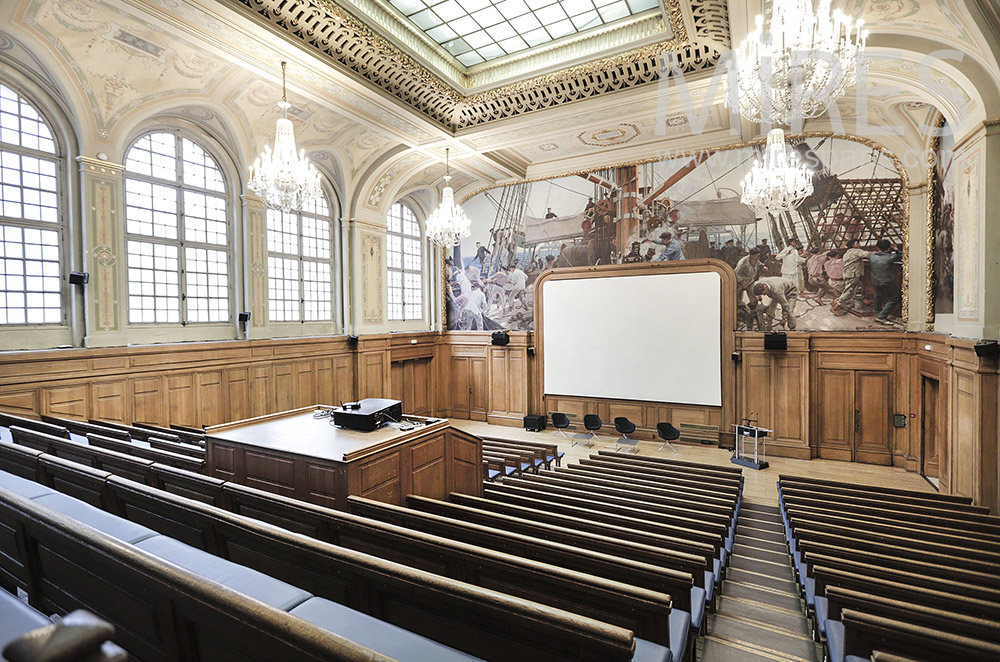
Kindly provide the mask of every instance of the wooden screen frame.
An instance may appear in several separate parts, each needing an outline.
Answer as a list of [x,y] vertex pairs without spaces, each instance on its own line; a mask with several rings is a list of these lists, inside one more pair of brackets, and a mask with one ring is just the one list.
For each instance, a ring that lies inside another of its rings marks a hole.
[[[720,341],[722,406],[661,402],[654,403],[720,411],[720,433],[729,432],[729,425],[735,421],[736,365],[730,358],[735,349],[737,280],[733,269],[726,263],[717,259],[692,259],[665,262],[590,266],[551,269],[544,272],[534,283],[534,306],[535,324],[534,337],[536,369],[534,386],[542,409],[547,411],[546,399],[549,395],[544,388],[544,322],[543,307],[544,285],[550,281],[616,277],[700,273],[714,273],[719,275],[721,282],[720,311]],[[624,403],[632,401],[592,397],[581,397],[588,402]]]

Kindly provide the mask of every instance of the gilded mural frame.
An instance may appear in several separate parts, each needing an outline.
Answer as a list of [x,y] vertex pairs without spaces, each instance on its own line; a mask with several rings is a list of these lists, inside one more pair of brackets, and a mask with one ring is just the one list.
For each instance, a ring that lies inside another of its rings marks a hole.
[[[878,142],[862,136],[828,131],[808,131],[800,133],[787,135],[786,140],[800,140],[816,138],[828,138],[849,140],[877,150],[891,160],[901,180],[904,192],[902,201],[903,215],[902,225],[904,230],[901,299],[901,319],[905,322],[909,322],[910,226],[910,197],[908,193],[910,185],[908,174],[902,162],[894,152]],[[710,148],[669,153],[647,158],[594,166],[535,177],[524,178],[475,189],[461,198],[458,204],[464,204],[473,197],[483,192],[515,185],[556,179],[590,173],[596,170],[637,166],[671,159],[692,157],[700,154],[730,151],[766,144],[766,135],[750,140]],[[930,215],[928,216],[926,241],[932,244],[933,240]],[[927,267],[932,268],[932,255],[927,262]],[[933,299],[931,299],[929,311],[933,314]],[[933,273],[929,272],[925,276],[932,279]]]

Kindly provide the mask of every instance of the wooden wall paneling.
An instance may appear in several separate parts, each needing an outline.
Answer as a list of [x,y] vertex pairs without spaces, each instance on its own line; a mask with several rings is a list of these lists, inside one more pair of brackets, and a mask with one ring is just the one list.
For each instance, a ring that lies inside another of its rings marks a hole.
[[940,381],[932,376],[920,375],[919,391],[921,400],[920,410],[921,414],[918,424],[920,432],[921,468],[920,472],[925,476],[937,478],[940,472],[940,451],[939,442],[944,438],[941,434],[942,422],[939,416],[940,389]]
[[87,420],[89,416],[89,383],[81,383],[59,386],[42,387],[42,414]]
[[510,382],[510,376],[508,372],[508,353],[506,347],[494,347],[489,348],[489,377],[490,381],[489,390],[489,410],[490,418],[504,416],[511,410],[509,406]]
[[317,392],[315,376],[315,362],[311,359],[294,362],[293,366],[294,382],[295,403],[294,407],[303,407],[315,404],[320,404],[319,395]]
[[132,424],[131,407],[131,400],[126,397],[127,383],[122,379],[94,381],[90,388],[91,402],[90,407],[91,417],[96,419],[127,424]]
[[166,388],[167,421],[171,424],[179,424],[189,426],[196,426],[199,418],[199,412],[197,406],[197,397],[195,389],[195,376],[193,372],[168,374],[165,378]]
[[473,357],[469,359],[470,405],[470,419],[484,421],[487,417],[488,407],[488,365],[485,357]]
[[432,378],[433,371],[431,358],[420,358],[407,362],[411,369],[408,380],[413,385],[411,406],[406,412],[423,416],[430,416],[432,411],[432,390],[434,384]]
[[198,416],[191,425],[212,425],[238,419],[232,417],[229,409],[228,392],[223,381],[223,371],[207,371],[195,373],[197,388]]
[[405,361],[392,361],[390,369],[390,398],[403,401],[403,412],[409,412],[407,400],[405,392]]
[[250,374],[250,417],[262,416],[276,411],[274,372],[272,364],[253,365],[249,368]]
[[350,354],[336,355],[332,360],[333,370],[333,392],[331,404],[338,404],[356,399],[355,393],[354,372],[354,357]]
[[975,387],[975,373],[964,369],[955,369],[953,373],[953,400],[954,406],[951,461],[951,493],[977,498],[979,489],[980,460],[977,441],[977,407]]
[[251,418],[251,392],[250,371],[248,367],[228,368],[224,374],[225,381],[224,388],[228,404],[224,419],[219,422],[226,422]]
[[296,398],[295,388],[296,384],[296,377],[294,367],[292,363],[281,363],[273,365],[273,378],[274,388],[273,399],[274,405],[271,409],[276,412],[290,410],[295,408]]
[[334,383],[334,372],[332,359],[328,358],[318,358],[314,360],[314,396],[315,400],[312,404],[337,404],[334,399],[335,388]]
[[39,402],[39,388],[18,388],[6,390],[0,394],[0,409],[14,414],[25,415],[35,415],[40,411]]
[[390,371],[388,358],[384,351],[373,351],[360,354],[360,366],[358,392],[358,398],[384,398],[388,395],[390,377],[386,374]]
[[[134,378],[129,380],[129,391],[132,403],[134,422],[138,422],[159,425],[165,425],[169,424],[164,408],[164,402],[165,396],[163,378],[159,375],[151,377]],[[171,422],[182,422],[175,420]]]
[[448,493],[457,492],[481,496],[484,477],[482,470],[482,442],[480,438],[449,427],[446,440],[448,445],[446,453],[449,460],[446,478],[446,488]]

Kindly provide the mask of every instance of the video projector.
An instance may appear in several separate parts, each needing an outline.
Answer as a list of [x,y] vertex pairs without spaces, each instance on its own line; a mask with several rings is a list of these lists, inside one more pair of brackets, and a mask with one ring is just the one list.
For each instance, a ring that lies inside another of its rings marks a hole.
[[399,422],[402,417],[402,410],[401,401],[388,399],[367,398],[356,402],[346,403],[342,406],[333,408],[333,420],[335,425],[343,428],[367,432],[375,430],[386,422]]

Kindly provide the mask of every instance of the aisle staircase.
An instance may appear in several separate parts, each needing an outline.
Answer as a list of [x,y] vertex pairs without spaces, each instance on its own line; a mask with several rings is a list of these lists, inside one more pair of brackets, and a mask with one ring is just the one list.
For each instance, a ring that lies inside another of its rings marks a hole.
[[777,507],[744,501],[739,515],[732,556],[716,612],[709,620],[709,632],[701,644],[700,662],[820,662],[822,658],[811,635],[810,626],[802,611],[802,604],[784,541],[780,516]]

